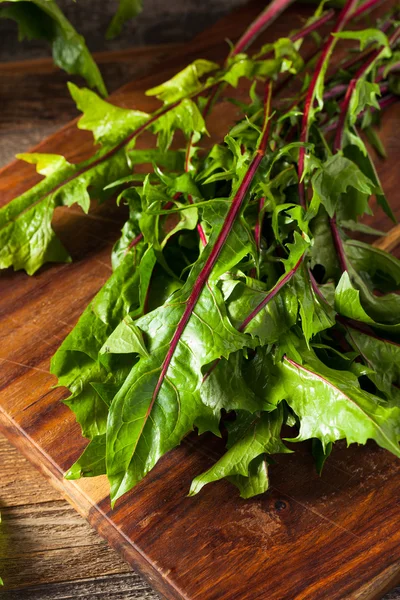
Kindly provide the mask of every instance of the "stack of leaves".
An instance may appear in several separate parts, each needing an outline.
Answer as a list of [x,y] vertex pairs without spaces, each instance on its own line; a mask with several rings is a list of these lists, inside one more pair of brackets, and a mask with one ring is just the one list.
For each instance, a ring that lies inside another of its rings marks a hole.
[[[369,209],[369,199],[374,194],[381,209],[394,218],[364,141],[363,129],[380,153],[384,151],[375,130],[378,112],[398,100],[399,28],[394,10],[375,22],[375,27],[360,30],[360,20],[378,1],[348,0],[340,13],[320,7],[302,28],[252,54],[247,50],[258,34],[290,4],[292,0],[273,0],[231,49],[223,65],[198,59],[170,80],[147,92],[164,103],[154,114],[114,107],[87,89],[69,88],[82,114],[78,127],[91,131],[100,149],[89,161],[76,165],[57,155],[24,154],[19,157],[36,165],[44,180],[0,210],[0,266],[35,272],[47,261],[69,261],[68,253],[50,226],[55,208],[78,203],[87,213],[91,197],[118,192],[118,203],[129,206],[129,217],[112,252],[113,272],[54,356],[50,369],[71,392],[67,401],[90,442],[66,477],[108,475],[113,502],[139,482],[166,452],[177,446],[192,429],[226,436],[226,453],[206,472],[196,477],[189,493],[196,494],[205,484],[225,478],[238,487],[243,498],[262,493],[268,488],[268,466],[274,454],[290,452],[281,429],[289,427],[292,443],[311,439],[319,471],[336,440],[364,444],[370,439],[400,458],[400,295],[400,261],[369,244],[350,238],[351,231],[373,236],[379,233],[358,221]],[[222,141],[207,149],[206,119],[217,102],[240,84],[249,88],[249,102],[233,101],[240,116]],[[156,135],[157,148],[145,150],[135,149],[136,138],[146,129]],[[304,57],[303,42],[310,34],[318,46],[311,57]],[[184,149],[172,144],[178,129],[187,141]],[[339,43],[351,53],[339,59],[334,46]]]

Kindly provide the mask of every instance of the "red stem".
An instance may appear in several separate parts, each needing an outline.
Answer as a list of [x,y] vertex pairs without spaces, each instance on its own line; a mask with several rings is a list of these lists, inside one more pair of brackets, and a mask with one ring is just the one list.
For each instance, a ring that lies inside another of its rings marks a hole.
[[334,215],[329,221],[330,226],[335,247],[339,259],[340,265],[342,272],[347,271],[347,262],[342,240],[336,223],[336,218]]
[[329,305],[329,304],[325,297],[319,288],[319,287],[313,274],[310,268],[308,268],[308,271],[312,288],[314,292],[320,299],[320,300]]
[[[311,33],[316,30],[332,18],[334,17],[335,13],[334,9],[330,9],[320,17],[314,21],[309,25],[301,29],[297,32],[288,38],[292,41],[294,42],[305,37]],[[257,57],[263,59],[274,52],[271,50],[265,54]]]
[[139,233],[130,243],[127,248],[125,252],[125,254],[129,252],[129,250],[136,246],[143,238],[143,234],[141,233]]
[[330,9],[318,19],[313,22],[309,25],[300,30],[289,38],[293,42],[305,37],[320,27],[336,15],[334,9]]
[[295,1],[293,0],[273,0],[248,28],[240,38],[230,53],[229,57],[235,56],[237,54],[244,51],[265,28],[274,22],[287,7]]
[[232,201],[223,225],[215,243],[198,277],[186,304],[184,312],[178,324],[167,353],[161,368],[161,372],[154,391],[144,422],[146,422],[147,418],[151,411],[164,380],[176,348],[190,318],[202,291],[207,282],[213,268],[234,224],[254,177],[266,151],[269,132],[272,85],[269,81],[266,86],[264,104],[264,124],[260,142],[248,169]]
[[239,327],[239,331],[244,331],[248,325],[256,316],[270,301],[281,289],[295,274],[302,263],[304,258],[305,253],[304,252],[294,267],[279,281],[259,304],[246,318]]
[[262,212],[265,204],[265,197],[261,197],[259,201],[258,216],[257,221],[255,227],[255,233],[254,231],[256,246],[258,251],[260,250],[261,244],[261,234],[262,228],[263,216]]
[[334,151],[337,152],[341,148],[343,139],[344,128],[349,107],[354,90],[358,81],[358,78],[353,78],[348,85],[344,100],[342,104],[338,120],[336,129],[336,133],[334,143]]
[[[358,0],[347,0],[346,3],[339,16],[329,38],[325,43],[322,52],[315,69],[313,77],[306,96],[305,105],[303,114],[300,141],[305,144],[308,140],[310,113],[314,103],[317,84],[320,76],[332,52],[337,40],[332,34],[338,33],[344,26],[351,14]],[[298,169],[299,189],[299,197],[300,203],[304,208],[306,204],[304,183],[302,180],[304,170],[305,156],[305,148],[300,146],[299,153]]]
[[[224,62],[226,67],[229,59],[239,53],[252,43],[256,37],[284,11],[287,6],[291,4],[295,0],[273,0],[269,6],[255,19],[230,52]],[[203,118],[206,118],[210,111],[217,95],[223,84],[219,83],[211,88],[207,101],[203,109],[202,114]],[[193,134],[192,134],[187,145],[185,159],[185,172],[189,172],[190,164],[190,157],[193,146]],[[200,223],[197,228],[203,246],[207,245],[207,239]],[[188,200],[192,205],[192,199],[189,195]]]
[[[254,234],[255,242],[258,253],[259,253],[261,245],[261,237],[263,217],[262,213],[265,202],[265,197],[261,197],[259,201],[258,212],[257,220],[255,225]],[[255,268],[250,271],[250,276],[254,278],[256,275],[256,270]]]
[[[304,258],[305,253],[304,253],[294,267],[276,284],[259,304],[241,324],[238,329],[243,332],[248,325],[256,316],[271,300],[282,288],[286,284],[290,281],[290,280],[295,274],[302,263]],[[204,375],[202,382],[204,382],[211,374],[217,366],[221,359],[217,359],[209,369]]]
[[[378,100],[380,110],[383,110],[387,108],[400,100],[400,97],[394,94],[389,94],[384,97]],[[322,129],[324,133],[328,133],[336,129],[338,125],[338,120],[336,120],[331,123],[327,125],[325,125]],[[378,110],[374,107],[369,107],[370,112],[375,112]],[[359,114],[358,119],[362,118],[366,111]]]
[[[229,59],[235,56],[249,46],[263,30],[277,18],[294,0],[272,0],[271,4],[254,20],[229,53],[224,62],[226,68]],[[219,92],[224,85],[222,81],[210,88],[207,101],[202,111],[202,115],[205,120],[211,110],[214,102]],[[185,170],[189,171],[190,156],[193,145],[193,135],[192,135],[187,146],[185,160]]]
[[[339,151],[342,146],[344,132],[347,115],[353,94],[358,82],[368,71],[372,66],[376,60],[378,60],[385,49],[381,48],[371,53],[368,59],[358,70],[350,82],[347,89],[344,100],[341,106],[340,114],[334,142],[334,148],[335,152]],[[396,41],[400,34],[400,28],[398,28],[389,39],[389,45],[392,45]]]
[[352,18],[356,18],[360,16],[369,10],[378,6],[385,0],[367,0],[367,1],[360,5],[354,12],[352,16]]

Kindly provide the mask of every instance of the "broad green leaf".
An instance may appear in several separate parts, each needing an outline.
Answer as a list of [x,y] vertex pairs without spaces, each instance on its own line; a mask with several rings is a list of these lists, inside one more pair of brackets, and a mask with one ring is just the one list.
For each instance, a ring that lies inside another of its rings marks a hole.
[[266,405],[248,385],[243,376],[243,363],[244,359],[243,352],[239,351],[230,355],[228,359],[222,359],[209,365],[203,369],[204,375],[200,387],[200,393],[202,402],[211,409],[216,416],[219,416],[222,409],[226,411],[239,410],[245,410],[251,413],[268,408]]
[[362,223],[352,220],[340,220],[340,224],[342,228],[351,231],[360,232],[367,235],[376,236],[380,237],[386,235],[386,231],[379,230]]
[[365,212],[369,195],[374,192],[375,186],[368,177],[366,177],[356,164],[341,154],[337,153],[328,159],[317,172],[313,175],[312,181],[313,190],[327,211],[330,217],[333,217],[341,196],[350,188],[361,193],[360,205],[357,211],[360,215]]
[[359,275],[369,282],[372,289],[378,289],[383,292],[395,291],[400,288],[400,261],[392,255],[376,247],[357,240],[346,240],[344,244],[345,253],[352,266]]
[[399,426],[400,408],[385,406],[381,399],[362,390],[359,386],[357,377],[348,371],[339,371],[328,368],[311,353],[303,351],[304,363],[300,364],[286,357],[275,365],[276,370],[271,378],[268,390],[268,397],[271,403],[277,404],[284,398],[300,420],[300,430],[295,442],[317,437],[321,442],[324,449],[331,443],[345,438],[348,444],[355,443],[365,444],[368,439],[372,439],[400,458],[400,430]]
[[[141,288],[149,285],[152,266],[145,269],[146,261],[144,261],[135,269],[132,259],[134,251],[130,251],[125,258],[83,313],[77,324],[55,354],[51,362],[51,372],[57,376],[59,384],[68,388],[72,394],[65,402],[73,410],[85,436],[89,438],[105,433],[108,411],[108,403],[103,398],[95,384],[114,384],[120,386],[129,371],[129,361],[120,362],[119,368],[110,370],[107,365],[99,362],[98,353],[112,332],[131,311],[138,308],[144,300],[141,296]],[[145,256],[145,245],[143,242],[135,248],[137,258]],[[133,358],[128,357],[131,363]]]
[[193,133],[193,142],[197,142],[203,134],[207,133],[204,120],[197,106],[192,100],[185,98],[178,105],[161,116],[153,125],[152,129],[158,136],[157,144],[161,151],[166,151],[170,146],[172,142],[175,130],[180,129],[188,139]]
[[331,327],[335,324],[335,312],[331,306],[318,295],[312,287],[309,274],[306,265],[303,264],[293,278],[290,284],[293,289],[294,295],[297,299],[299,306],[299,310],[301,321],[302,331],[307,342],[317,334]]
[[351,98],[348,115],[350,125],[354,125],[356,122],[360,114],[368,107],[373,107],[378,110],[380,109],[377,97],[381,95],[379,84],[370,82],[362,77],[357,82],[356,86]]
[[313,243],[310,250],[311,264],[312,270],[318,265],[324,268],[323,278],[324,282],[330,279],[340,279],[340,268],[333,240],[330,226],[328,216],[324,208],[320,207],[317,216],[311,221],[310,228],[312,233]]
[[[237,421],[234,423],[228,439],[229,448],[222,458],[207,471],[194,479],[191,486],[189,495],[195,495],[207,484],[221,479],[240,476],[244,477],[255,476],[250,471],[250,464],[264,454],[270,454],[290,452],[284,445],[280,438],[283,421],[283,415],[282,406],[269,413],[264,412],[259,415],[238,414]],[[231,482],[236,484],[245,497],[252,496],[251,481],[247,487],[243,481],[235,479]],[[257,485],[254,491],[259,494],[266,490],[265,485],[260,489]],[[267,483],[265,476],[263,483]]]
[[228,481],[237,487],[240,493],[240,498],[247,499],[262,494],[268,490],[269,486],[268,463],[265,455],[261,455],[250,461],[248,476],[239,475],[235,475],[227,477]]
[[259,54],[252,58],[245,54],[237,54],[229,60],[227,68],[225,72],[220,78],[234,87],[238,86],[240,78],[244,77],[248,79],[253,80],[258,77],[263,78],[271,78],[283,72],[297,73],[303,66],[303,61],[292,41],[288,38],[280,38],[273,46],[275,58],[265,58],[262,60],[257,60],[258,56],[263,54],[262,49]]
[[55,64],[70,74],[83,76],[90,86],[96,88],[104,97],[108,94],[98,68],[87,48],[84,39],[66,18],[54,0],[1,0],[0,5],[7,1],[6,7],[0,9],[0,17],[5,17],[13,19],[18,23],[20,39],[24,37],[44,39],[52,44],[53,57]]
[[[344,156],[348,158],[355,163],[364,174],[376,187],[375,193],[378,203],[393,222],[397,222],[392,210],[387,200],[378,177],[374,164],[368,153],[366,156],[360,149],[360,148],[354,145],[347,145],[343,151]],[[339,209],[339,214],[340,218],[343,218],[341,214]],[[343,207],[339,207],[340,210]]]
[[[298,311],[298,301],[290,286],[282,288],[258,313],[246,327],[246,332],[258,338],[262,344],[272,344],[277,342],[282,335],[293,326],[296,322]],[[265,299],[268,293],[267,292],[251,288],[240,281],[228,299],[227,304],[228,312],[231,319],[235,326],[239,327],[246,317],[254,311]]]
[[134,321],[130,315],[126,315],[107,339],[106,341],[100,350],[100,354],[126,354],[135,353],[145,357],[149,356],[145,346],[145,344],[141,330],[135,325]]
[[[136,324],[143,332],[151,359],[141,358],[136,364],[112,403],[107,426],[107,472],[111,487],[111,496],[114,501],[138,482],[155,464],[161,455],[178,444],[197,421],[208,422],[217,431],[212,411],[201,402],[199,389],[202,378],[202,367],[244,348],[255,346],[249,335],[240,333],[232,326],[226,313],[222,295],[215,283],[220,274],[237,265],[242,256],[243,237],[248,235],[241,218],[227,226],[226,219],[230,212],[226,212],[225,217],[220,213],[215,213],[209,242],[192,267],[185,285],[161,306],[138,320]],[[224,226],[226,230],[225,244],[214,260],[209,259],[215,245],[221,237]],[[206,268],[209,272],[207,285],[198,283]],[[238,177],[238,181],[232,188],[232,198],[234,202],[241,181]],[[194,301],[191,290],[197,282],[198,290]],[[240,174],[242,179],[247,172],[244,165]]]
[[153,394],[160,376],[162,365],[174,332],[183,314],[184,306],[182,291],[174,295],[165,305],[136,321],[137,327],[143,332],[150,358],[141,358],[134,367],[112,403],[107,426],[107,473],[111,488],[113,502],[142,479],[164,453],[176,446],[193,427],[197,419],[210,419],[213,411],[202,403],[199,390],[202,379],[202,367],[221,357],[228,358],[230,354],[249,345],[248,335],[238,333],[231,325],[226,315],[220,314],[223,306],[218,288],[205,287],[200,297],[193,314],[181,336],[155,400]]
[[[360,321],[380,330],[385,330],[393,334],[400,334],[400,296],[391,294],[381,297],[373,296],[360,278],[356,278],[358,284],[362,291],[354,287],[346,270],[342,276],[335,290],[335,308],[339,314],[348,318]],[[383,319],[380,321],[375,319],[377,316]]]
[[321,475],[325,463],[332,451],[333,445],[332,443],[327,444],[325,449],[319,439],[312,439],[312,452],[315,462],[316,469],[318,474]]
[[376,385],[378,389],[385,393],[390,397],[392,389],[392,385],[400,382],[400,346],[392,341],[383,339],[371,333],[364,332],[353,327],[350,324],[346,326],[347,336],[351,344],[364,360],[372,372],[368,376]]

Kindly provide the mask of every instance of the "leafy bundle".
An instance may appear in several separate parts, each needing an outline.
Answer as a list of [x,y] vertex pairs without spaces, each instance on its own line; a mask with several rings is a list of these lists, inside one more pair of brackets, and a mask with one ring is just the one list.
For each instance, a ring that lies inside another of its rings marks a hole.
[[[273,0],[233,47],[223,65],[198,59],[170,80],[147,92],[164,102],[154,114],[115,107],[87,89],[69,88],[82,114],[78,127],[91,131],[100,148],[85,164],[71,164],[61,155],[24,154],[19,157],[36,165],[44,180],[0,211],[0,266],[35,272],[47,261],[69,261],[68,253],[50,226],[55,208],[77,203],[88,212],[91,198],[118,190],[118,202],[129,206],[129,217],[112,252],[113,274],[94,298],[52,360],[51,370],[71,392],[68,402],[90,443],[66,477],[108,475],[113,503],[142,479],[165,453],[175,447],[193,429],[227,434],[227,452],[206,472],[196,477],[189,493],[196,494],[205,484],[225,478],[238,487],[243,498],[262,493],[268,488],[268,465],[273,454],[291,452],[282,436],[296,442],[311,439],[319,471],[336,440],[362,444],[371,439],[400,458],[400,344],[400,261],[373,246],[350,237],[350,233],[381,234],[358,221],[370,209],[369,200],[373,194],[387,215],[394,218],[359,128],[384,152],[374,127],[379,112],[397,100],[399,55],[397,48],[400,30],[392,10],[372,28],[353,30],[351,25],[378,2],[371,0],[357,7],[357,0],[348,0],[340,12],[317,10],[301,29],[250,54],[247,47],[290,4],[292,0]],[[206,119],[216,102],[239,84],[249,86],[249,102],[232,100],[240,116],[222,141],[206,150]],[[342,39],[353,40],[350,56],[330,64],[335,45]],[[157,148],[135,150],[135,141],[145,129],[156,135]],[[311,57],[301,52],[304,39],[315,34],[318,47]],[[184,149],[172,144],[178,129],[187,140]],[[285,426],[294,429],[290,435],[281,433]]]

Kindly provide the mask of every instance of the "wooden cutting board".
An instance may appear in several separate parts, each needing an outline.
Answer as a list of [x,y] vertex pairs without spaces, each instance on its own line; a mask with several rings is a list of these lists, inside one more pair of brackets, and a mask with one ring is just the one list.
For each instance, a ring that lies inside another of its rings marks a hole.
[[[320,479],[316,474],[307,446],[301,446],[295,455],[280,455],[271,470],[272,489],[262,496],[246,501],[239,499],[236,491],[227,481],[208,486],[195,498],[186,498],[192,477],[209,467],[222,451],[219,441],[210,437],[189,436],[180,447],[163,458],[151,474],[110,510],[106,478],[66,481],[62,475],[86,446],[71,412],[61,401],[69,395],[64,388],[52,389],[56,379],[49,374],[49,359],[77,321],[79,315],[110,274],[110,250],[121,226],[121,217],[111,201],[85,216],[79,209],[59,209],[54,227],[75,259],[72,265],[49,265],[33,277],[8,271],[0,275],[0,429],[46,476],[133,567],[141,572],[164,597],[176,600],[373,600],[400,581],[400,541],[399,518],[400,461],[375,445],[348,448],[338,443]],[[126,86],[112,96],[115,104],[152,111],[155,102],[143,96],[144,90],[160,82],[198,56],[220,60],[227,53],[223,38],[236,38],[264,4],[257,1],[209,29],[149,76]],[[400,111],[396,105],[386,112],[381,130],[390,159],[376,162],[386,190],[400,218],[398,155],[400,150]],[[37,151],[63,153],[72,161],[81,160],[91,154],[91,137],[71,124],[38,146]],[[32,167],[18,161],[0,172],[0,199],[2,205],[38,181]],[[304,10],[286,13],[272,28],[274,37],[299,26]],[[224,132],[226,107],[223,103],[215,108],[214,135]],[[374,226],[390,229],[386,218],[377,210]],[[148,142],[145,138],[137,145],[143,147]]]

